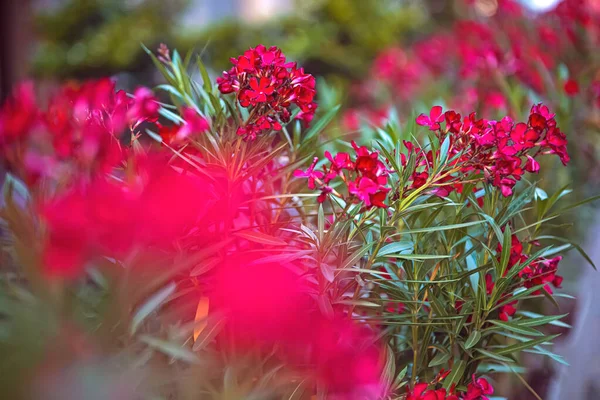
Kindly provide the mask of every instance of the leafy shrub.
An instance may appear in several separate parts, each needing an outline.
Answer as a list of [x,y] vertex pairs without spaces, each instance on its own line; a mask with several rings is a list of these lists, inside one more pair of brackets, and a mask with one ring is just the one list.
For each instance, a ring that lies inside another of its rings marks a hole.
[[338,143],[349,150],[319,153],[324,132],[339,108],[322,110],[317,107],[315,79],[273,47],[258,46],[233,59],[231,68],[214,84],[199,59],[197,65],[201,82],[190,77],[191,61],[163,46],[151,58],[167,82],[158,87],[171,101],[159,102],[148,88],[138,88],[130,97],[106,79],[62,87],[44,106],[36,100],[32,85],[22,85],[0,111],[2,153],[11,174],[6,178],[2,216],[11,237],[5,249],[15,265],[2,271],[2,371],[10,398],[278,398],[485,399],[493,393],[492,374],[519,371],[520,354],[527,351],[563,361],[547,347],[556,336],[543,333],[542,327],[560,323],[564,315],[541,315],[519,309],[523,299],[554,300],[553,288],[560,287],[559,254],[579,246],[546,233],[547,223],[580,204],[558,206],[567,188],[548,196],[529,178],[540,170],[539,158],[557,157],[567,165],[566,138],[548,107],[535,103],[523,123],[507,117],[494,121],[435,108],[404,125],[393,119],[374,131],[372,144]]

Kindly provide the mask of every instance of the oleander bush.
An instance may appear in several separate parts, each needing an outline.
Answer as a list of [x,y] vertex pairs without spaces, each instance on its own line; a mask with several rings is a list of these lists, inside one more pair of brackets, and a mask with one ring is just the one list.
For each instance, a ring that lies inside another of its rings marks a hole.
[[550,347],[556,336],[543,333],[547,325],[564,326],[564,314],[543,315],[521,308],[524,300],[555,303],[561,283],[560,263],[563,253],[580,246],[548,232],[551,221],[587,201],[568,202],[568,187],[549,194],[537,186],[542,159],[570,163],[566,137],[549,107],[537,102],[496,120],[436,106],[415,118],[401,122],[393,116],[364,137],[348,143],[343,135],[333,140],[323,134],[335,118],[339,107],[318,107],[316,79],[275,47],[256,46],[231,59],[231,68],[213,81],[199,58],[184,57],[164,46],[148,54],[165,79],[154,91],[141,86],[128,95],[107,78],[62,86],[49,99],[37,99],[33,83],[21,84],[0,111],[0,143],[7,174],[2,195],[3,259],[0,301],[2,391],[9,398],[78,399],[489,399],[494,393],[494,378],[503,373],[520,374],[522,353],[534,353],[564,362]]

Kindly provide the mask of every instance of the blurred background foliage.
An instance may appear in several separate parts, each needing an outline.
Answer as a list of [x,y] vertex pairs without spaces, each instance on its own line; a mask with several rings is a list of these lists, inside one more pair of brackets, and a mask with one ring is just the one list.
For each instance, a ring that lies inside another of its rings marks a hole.
[[204,50],[203,55],[209,65],[218,70],[229,68],[229,58],[259,43],[279,46],[293,59],[300,60],[307,70],[314,74],[327,76],[336,81],[361,78],[366,74],[373,59],[381,50],[397,42],[403,37],[422,33],[428,15],[422,3],[417,1],[382,0],[374,2],[359,0],[298,0],[293,13],[264,21],[251,21],[242,14],[219,20],[179,23],[191,4],[191,0],[171,0],[167,2],[158,0],[123,1],[119,0],[69,0],[55,9],[38,9],[34,21],[40,38],[34,53],[33,74],[43,78],[88,77],[126,72],[139,73],[150,66],[139,43],[155,49],[161,41],[185,54],[189,49]]

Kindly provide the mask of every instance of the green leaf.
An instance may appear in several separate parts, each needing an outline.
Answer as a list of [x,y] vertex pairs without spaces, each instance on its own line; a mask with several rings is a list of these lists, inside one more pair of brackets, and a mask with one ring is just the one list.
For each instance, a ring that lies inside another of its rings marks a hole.
[[285,241],[279,238],[272,236],[266,234],[258,231],[251,231],[245,230],[247,231],[242,231],[234,232],[233,235],[256,243],[268,245],[288,245]]
[[447,161],[449,149],[450,141],[450,135],[447,135],[442,144],[440,150],[439,164],[442,165]]
[[390,243],[382,247],[379,251],[377,255],[380,256],[384,256],[389,254],[396,253],[405,254],[408,250],[408,253],[412,252],[415,244],[411,241],[399,241],[397,242]]
[[508,357],[497,354],[493,352],[488,351],[484,349],[476,349],[476,351],[477,351],[486,357],[494,359],[500,361],[504,362],[513,363],[514,361],[513,359]]
[[168,119],[172,122],[178,125],[181,125],[185,123],[185,120],[182,118],[177,114],[163,107],[159,110],[160,115]]
[[465,349],[469,349],[476,345],[479,341],[481,338],[481,332],[477,330],[473,330],[475,331],[472,331],[465,343]]
[[546,200],[548,197],[547,193],[542,189],[536,187],[535,190],[535,197],[541,200]]
[[464,360],[460,360],[455,362],[452,368],[451,372],[444,381],[443,387],[448,390],[453,384],[457,384],[460,380],[465,372],[466,367],[466,363]]
[[139,307],[138,311],[133,316],[130,330],[130,334],[134,335],[137,330],[139,326],[150,314],[159,309],[162,304],[175,292],[177,286],[175,283],[171,282],[156,293],[147,300],[143,305]]
[[569,363],[561,356],[557,354],[538,346],[537,346],[532,349],[524,350],[524,352],[529,353],[544,355],[563,365],[569,366]]
[[192,348],[193,351],[198,351],[206,347],[221,331],[225,324],[225,318],[214,318],[208,323],[206,328],[202,330],[202,331],[196,340]]
[[313,250],[297,250],[291,252],[280,254],[262,257],[255,260],[246,265],[250,266],[269,263],[286,263],[309,255],[313,253]]
[[413,229],[399,232],[397,235],[400,235],[420,233],[436,232],[441,231],[450,230],[467,227],[481,224],[484,221],[472,221],[468,222],[450,225],[446,225],[430,227]]
[[[477,266],[476,252],[473,252],[466,257],[467,271],[476,271],[478,267]],[[480,280],[479,272],[470,273],[469,277],[472,288],[475,294],[477,294],[479,289],[479,278]],[[468,253],[473,247],[471,240],[466,239],[465,244],[465,252]]]
[[303,142],[306,143],[312,138],[318,135],[333,119],[339,110],[341,105],[337,105],[331,109],[324,115],[315,123],[306,132],[303,138]]
[[[490,225],[494,231],[499,242],[503,242],[503,233],[501,229],[496,222],[492,217],[482,212],[479,212],[478,215],[479,215],[486,219],[486,220]],[[476,202],[472,202],[473,204],[477,204]]]
[[330,283],[334,281],[335,277],[334,273],[335,269],[334,267],[324,262],[320,262],[320,269],[322,273],[326,280]]
[[428,365],[430,368],[435,366],[444,364],[451,358],[451,354],[447,352],[438,351],[438,352],[434,358],[432,359]]
[[541,236],[537,236],[536,239],[539,240],[547,239],[551,240],[555,240],[561,242],[570,244],[573,248],[575,248],[586,261],[596,270],[597,270],[597,268],[595,264],[591,258],[589,256],[583,249],[581,246],[567,239],[555,236],[547,235],[543,235]]
[[206,92],[210,92],[212,91],[211,82],[208,72],[205,66],[200,57],[199,55],[197,58],[197,63],[200,74],[202,78],[203,84],[203,88]]
[[502,249],[499,266],[498,275],[496,276],[504,276],[504,272],[506,271],[510,257],[512,246],[512,241],[510,227],[506,224],[504,232],[502,245]]
[[497,326],[510,331],[521,334],[533,336],[542,336],[545,335],[541,332],[532,328],[522,325],[517,322],[507,322],[499,320],[490,320],[489,322]]
[[14,192],[18,195],[24,200],[28,200],[30,195],[27,186],[19,179],[10,173],[6,173],[2,191],[5,198],[10,194]]
[[519,320],[519,325],[524,326],[538,326],[548,324],[561,327],[567,328],[571,328],[571,326],[559,320],[567,316],[568,314],[557,315],[545,316],[536,313],[525,311],[519,311],[517,314],[526,316],[531,319],[523,319]]
[[370,249],[373,246],[374,242],[373,242],[366,244],[361,248],[353,253],[352,255],[347,258],[339,269],[344,270],[355,265],[357,261],[365,255]]
[[162,143],[163,141],[162,137],[158,134],[148,129],[145,130],[145,131],[151,138],[159,143]]
[[194,353],[187,349],[177,344],[151,337],[146,335],[142,335],[139,339],[144,343],[157,350],[173,358],[193,364],[200,364],[200,360]]
[[597,200],[600,199],[600,195],[596,195],[596,196],[591,197],[582,201],[574,203],[561,209],[552,215],[554,216],[559,215],[569,210],[576,208],[580,206]]
[[389,254],[385,257],[400,259],[413,260],[424,260],[441,259],[445,259],[452,258],[452,255],[446,255],[426,254]]
[[535,346],[548,342],[550,342],[554,339],[561,335],[557,334],[546,337],[543,337],[520,343],[519,343],[494,351],[495,354],[501,355],[510,354],[534,347]]
[[325,222],[325,218],[324,214],[323,205],[319,203],[318,218],[318,223],[319,243],[322,244],[323,242],[324,234],[325,228],[324,230]]
[[395,388],[399,388],[401,384],[402,379],[403,380],[407,373],[408,369],[408,365],[404,367],[397,376],[394,381],[394,386]]

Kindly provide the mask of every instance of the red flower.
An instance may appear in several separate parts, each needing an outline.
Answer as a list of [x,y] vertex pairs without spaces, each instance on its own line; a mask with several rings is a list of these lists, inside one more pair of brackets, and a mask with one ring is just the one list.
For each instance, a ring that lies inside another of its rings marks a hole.
[[313,171],[318,161],[318,157],[314,157],[313,161],[310,167],[306,171],[298,170],[294,171],[294,177],[308,178],[308,185],[309,189],[316,189],[315,180],[324,178],[324,173],[321,171]]
[[[381,190],[373,194],[370,194],[369,199],[370,204],[374,206],[381,208],[386,208],[388,207],[384,202],[390,189],[386,188],[385,190]],[[366,206],[370,205],[366,203],[365,203]]]
[[409,388],[406,400],[458,400],[458,397],[454,393],[452,389],[449,393],[443,388],[435,390],[427,390],[429,385],[426,383],[417,383],[412,390],[412,392]]
[[332,170],[336,172],[337,175],[340,171],[344,169],[351,170],[355,169],[355,163],[351,159],[350,154],[343,152],[339,152],[333,158],[329,151],[325,151],[325,157],[331,162],[332,166]]
[[576,81],[572,79],[568,79],[564,84],[563,88],[565,93],[569,96],[572,97],[578,94],[580,89],[578,84],[577,81]]
[[318,203],[322,203],[326,200],[328,195],[331,193],[332,193],[332,188],[328,186],[324,186],[320,188],[321,192],[319,196],[317,198]]
[[0,110],[0,145],[6,143],[11,143],[16,140],[22,140],[37,121],[38,113],[33,86],[33,82],[25,82],[16,86],[11,97],[5,102]]
[[375,78],[392,87],[394,94],[403,98],[410,98],[415,92],[423,76],[424,66],[420,63],[418,58],[408,54],[403,49],[396,47],[392,47],[379,54],[373,63],[372,70],[372,74]]
[[182,116],[185,122],[179,129],[176,135],[176,140],[180,141],[195,134],[203,133],[209,130],[210,126],[207,120],[199,114],[195,109],[188,107],[183,107],[182,112]]
[[274,88],[270,83],[269,79],[263,77],[258,80],[255,78],[251,78],[249,82],[251,89],[246,92],[251,101],[258,102],[267,102],[267,96],[273,94]]
[[342,126],[348,130],[355,131],[359,130],[360,126],[360,115],[359,110],[351,109],[344,112],[341,118],[341,122]]
[[350,182],[348,187],[349,193],[353,194],[365,203],[366,207],[371,205],[370,199],[373,194],[377,193],[379,187],[374,181],[367,177],[360,177],[355,181]]
[[241,107],[252,108],[251,119],[245,122],[243,127],[238,128],[237,134],[248,140],[253,140],[259,135],[268,131],[281,129],[281,122],[288,123],[291,115],[290,107],[294,103],[300,110],[296,117],[308,124],[312,119],[317,107],[314,101],[315,93],[315,80],[313,76],[306,73],[294,63],[288,63],[280,49],[273,47],[268,49],[264,46],[260,45],[247,51],[242,55],[231,59],[233,67],[216,80],[222,94],[237,93],[237,99]]
[[[124,91],[115,91],[115,83],[109,79],[100,79],[77,85],[69,84],[62,87],[50,98],[46,109],[37,109],[31,88],[18,87],[16,95],[19,99],[8,100],[0,112],[0,140],[4,145],[2,149],[11,169],[30,182],[43,177],[47,177],[67,182],[75,176],[90,178],[108,172],[117,165],[125,153],[120,140],[125,129],[133,129],[140,119],[146,120],[155,119],[159,107],[148,89],[138,88],[135,99],[130,99]],[[12,146],[12,142],[17,139],[23,143],[19,146]]]
[[386,307],[386,311],[396,314],[400,314],[404,313],[406,308],[404,303],[400,302],[389,302]]
[[500,307],[499,312],[499,319],[503,321],[508,321],[510,316],[511,318],[516,312],[515,304],[517,304],[516,300],[512,302],[510,302]]
[[412,392],[409,388],[408,394],[406,398],[406,400],[421,400],[422,398],[423,393],[427,390],[428,384],[426,383],[417,383],[412,390]]
[[525,165],[525,170],[532,173],[536,173],[539,172],[540,168],[540,164],[532,157],[528,155],[527,156],[527,161]]
[[238,347],[264,351],[281,357],[317,383],[326,386],[331,397],[348,399],[357,398],[377,399],[384,395],[385,387],[381,380],[382,366],[382,351],[376,343],[374,332],[340,315],[329,318],[322,315],[318,308],[317,302],[310,294],[314,288],[297,272],[296,266],[275,264],[253,263],[248,259],[241,260],[237,257],[227,257],[223,267],[216,271],[210,295],[211,307],[226,316],[225,337],[234,339]]
[[524,286],[528,288],[546,284],[544,288],[547,292],[552,293],[552,290],[548,284],[552,284],[556,287],[560,287],[563,278],[557,275],[558,267],[559,262],[562,260],[562,256],[558,256],[551,259],[539,258],[528,265],[519,272],[519,276],[524,279]]
[[490,400],[486,395],[494,394],[494,389],[485,378],[475,378],[475,374],[472,377],[472,382],[467,387],[467,393],[463,396],[462,400]]
[[318,202],[322,203],[333,190],[328,184],[340,176],[348,188],[349,197],[347,200],[355,202],[363,202],[366,208],[374,207],[387,208],[385,201],[387,194],[391,189],[386,186],[389,172],[383,163],[379,159],[379,153],[375,151],[371,152],[364,146],[359,147],[356,143],[351,142],[357,156],[354,162],[348,153],[341,152],[333,156],[326,150],[325,157],[329,160],[330,164],[328,168],[324,167],[325,172],[313,171],[318,159],[314,159],[312,164],[306,171],[298,170],[294,172],[294,177],[304,177],[309,178],[308,185],[310,189],[316,189],[315,182],[319,179],[323,179],[323,185],[318,189],[322,192],[318,197]]
[[70,278],[78,276],[87,262],[103,256],[121,258],[127,255],[134,247],[142,250],[152,247],[168,246],[203,215],[211,201],[211,196],[207,194],[207,182],[199,178],[177,174],[162,158],[135,159],[137,169],[136,180],[132,182],[119,182],[99,178],[88,184],[79,183],[71,190],[39,205],[39,210],[48,232],[43,251],[43,261],[46,272],[53,277]]
[[495,285],[492,275],[488,273],[488,274],[485,275],[486,287],[486,293],[489,295],[491,295]]
[[427,126],[433,131],[440,129],[440,123],[444,121],[445,116],[442,112],[442,106],[434,106],[430,111],[429,116],[422,114],[419,115],[416,120],[417,124],[423,126]]
[[197,134],[203,133],[210,129],[209,122],[194,109],[190,107],[183,107],[181,113],[184,120],[182,125],[163,126],[157,123],[159,130],[159,134],[165,142],[172,143],[176,143],[184,141],[187,138]]
[[[460,158],[455,158],[454,165],[461,165],[460,172],[465,175],[475,172],[482,172],[487,181],[498,188],[504,196],[512,195],[514,186],[526,171],[536,173],[540,167],[535,157],[541,154],[557,154],[565,165],[569,160],[566,137],[556,125],[553,114],[543,104],[533,105],[527,123],[514,123],[511,118],[505,117],[499,121],[476,120],[475,115],[471,114],[461,122],[461,115],[453,111],[448,111],[442,115],[441,108],[433,108],[429,117],[423,114],[417,118],[417,122],[435,131],[441,144],[450,135],[449,157],[460,154]],[[432,151],[425,152],[421,149],[415,149],[413,144],[407,144],[408,155],[414,152],[416,156],[415,168],[412,174],[412,189],[418,188],[424,185],[430,177],[428,172],[432,165]],[[460,182],[457,177],[448,175],[441,178],[432,177],[437,186],[431,193],[445,197],[454,190],[458,189]],[[445,129],[440,127],[445,121]],[[402,161],[408,157],[403,155]],[[440,183],[448,183],[441,187]]]
[[129,109],[128,114],[129,119],[137,122],[148,121],[153,122],[158,119],[158,113],[160,106],[157,100],[154,96],[151,90],[145,87],[138,87],[134,93],[134,101],[132,107]]

